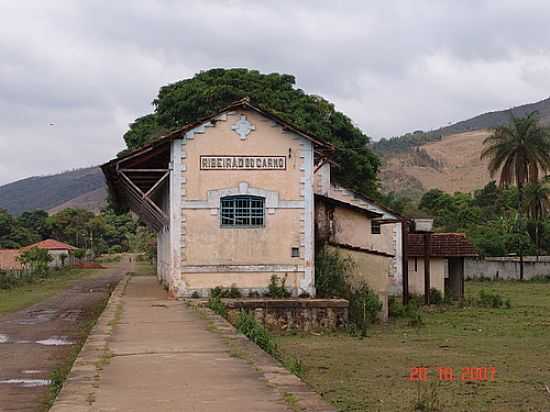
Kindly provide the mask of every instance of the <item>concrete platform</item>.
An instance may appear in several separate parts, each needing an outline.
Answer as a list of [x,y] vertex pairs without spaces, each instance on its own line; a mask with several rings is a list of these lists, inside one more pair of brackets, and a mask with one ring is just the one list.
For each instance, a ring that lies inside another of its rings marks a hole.
[[[238,412],[245,411],[286,412],[291,410],[288,404],[259,371],[246,361],[230,355],[229,349],[222,336],[209,330],[209,322],[195,310],[178,301],[170,300],[153,276],[132,276],[117,301],[109,303],[110,309],[112,330],[99,336],[106,336],[106,346],[97,345],[88,364],[96,358],[96,374],[91,385],[76,384],[72,386],[78,393],[71,394],[71,379],[67,384],[52,411],[149,411]],[[87,380],[75,377],[72,381]]]

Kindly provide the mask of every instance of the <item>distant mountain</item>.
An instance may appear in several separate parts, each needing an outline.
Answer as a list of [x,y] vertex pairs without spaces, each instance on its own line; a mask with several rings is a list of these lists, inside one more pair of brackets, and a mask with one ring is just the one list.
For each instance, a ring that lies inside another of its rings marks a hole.
[[373,149],[380,154],[385,155],[389,153],[395,153],[409,150],[410,148],[441,140],[446,137],[455,134],[493,128],[509,123],[511,116],[521,117],[533,112],[539,112],[540,122],[543,126],[550,126],[550,97],[539,102],[527,104],[504,110],[485,113],[457,123],[427,132],[419,130],[401,136],[388,139],[382,139],[372,144]]
[[404,192],[407,196],[417,197],[427,190],[435,188],[452,193],[456,191],[470,192],[481,188],[491,180],[487,168],[487,161],[480,161],[480,154],[483,146],[482,142],[491,133],[491,129],[508,123],[512,114],[517,117],[524,116],[534,111],[538,112],[542,126],[550,126],[550,98],[538,102],[524,105],[501,111],[490,112],[429,132],[418,131],[390,139],[384,139],[373,144],[373,149],[383,157],[383,165],[380,175],[383,191]]
[[0,187],[0,208],[7,209],[10,213],[18,215],[27,210],[41,209],[55,212],[66,207],[81,207],[96,212],[105,204],[106,194],[104,177],[99,167],[89,167],[47,176],[40,176],[23,179]]

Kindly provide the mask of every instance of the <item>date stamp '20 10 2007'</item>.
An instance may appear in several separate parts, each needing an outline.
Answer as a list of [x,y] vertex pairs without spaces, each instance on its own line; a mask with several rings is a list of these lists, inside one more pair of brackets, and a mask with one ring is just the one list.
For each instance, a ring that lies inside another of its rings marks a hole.
[[[439,381],[446,381],[451,382],[456,381],[460,381],[464,382],[469,381],[487,381],[494,382],[496,378],[496,367],[469,367],[461,368],[458,374],[456,373],[454,368],[450,367],[439,367],[435,368],[437,377]],[[410,369],[408,380],[412,382],[425,382],[429,380],[430,374],[430,368],[426,367],[415,367]]]

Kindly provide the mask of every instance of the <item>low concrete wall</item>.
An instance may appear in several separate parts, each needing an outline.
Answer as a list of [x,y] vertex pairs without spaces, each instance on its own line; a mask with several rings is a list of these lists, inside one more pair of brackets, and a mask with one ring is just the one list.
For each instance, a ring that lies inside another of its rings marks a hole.
[[330,330],[345,327],[348,321],[348,301],[343,299],[234,299],[222,299],[227,309],[229,318],[233,323],[241,310],[254,312],[256,319],[268,329],[274,331],[299,330],[303,331]]
[[[465,279],[477,279],[482,277],[494,279],[519,279],[520,275],[520,266],[518,257],[492,257],[488,258],[465,258],[464,267],[464,275]],[[532,256],[524,257],[524,279],[528,280],[534,277],[541,276],[550,276],[550,256],[541,256],[537,262],[536,257]]]

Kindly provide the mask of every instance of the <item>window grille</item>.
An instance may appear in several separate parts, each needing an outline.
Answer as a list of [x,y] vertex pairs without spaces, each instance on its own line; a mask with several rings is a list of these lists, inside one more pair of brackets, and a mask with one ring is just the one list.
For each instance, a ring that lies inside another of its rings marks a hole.
[[380,234],[381,232],[381,226],[380,222],[372,221],[371,224],[371,233],[374,234]]
[[233,196],[222,198],[220,207],[221,211],[221,227],[258,227],[264,225],[265,213],[264,203],[265,199],[261,197],[247,196]]

